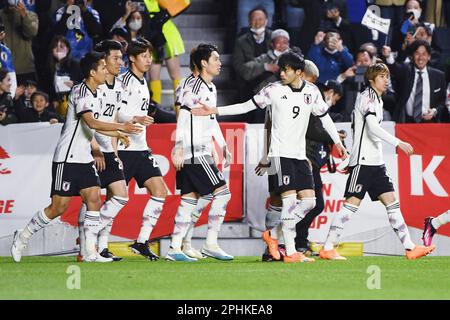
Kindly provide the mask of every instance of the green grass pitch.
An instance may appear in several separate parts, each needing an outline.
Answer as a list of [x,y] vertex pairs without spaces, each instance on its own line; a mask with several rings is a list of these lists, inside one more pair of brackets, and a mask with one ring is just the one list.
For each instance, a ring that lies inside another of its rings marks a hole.
[[[450,257],[428,257],[410,262],[403,257],[351,257],[346,261],[322,261],[318,259],[314,264],[286,264],[278,262],[262,263],[258,257],[239,257],[230,263],[207,259],[194,263],[161,261],[151,262],[137,256],[125,258],[122,262],[103,264],[76,263],[74,257],[24,257],[21,263],[14,263],[10,257],[0,257],[0,299],[172,299],[179,300],[214,299],[266,299],[271,300],[288,299],[450,299]],[[380,269],[380,289],[368,289],[367,283],[377,284],[373,274],[368,272],[370,265]],[[67,289],[76,283],[76,273],[67,273],[71,266],[79,267],[80,289]]]

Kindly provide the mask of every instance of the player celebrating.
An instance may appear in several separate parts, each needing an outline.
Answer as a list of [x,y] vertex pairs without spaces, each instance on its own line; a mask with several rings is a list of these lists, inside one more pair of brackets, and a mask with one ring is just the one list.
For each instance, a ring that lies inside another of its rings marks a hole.
[[389,81],[389,69],[385,64],[378,62],[368,67],[365,78],[369,85],[363,92],[358,95],[352,117],[353,145],[349,165],[349,175],[346,186],[345,196],[346,200],[341,210],[332,222],[324,248],[318,253],[322,259],[335,260],[347,260],[334,249],[334,244],[338,243],[339,238],[343,230],[345,224],[358,209],[361,202],[367,191],[373,201],[380,200],[386,208],[390,224],[402,243],[406,251],[406,258],[411,259],[416,259],[424,256],[432,252],[436,246],[416,246],[412,241],[400,209],[400,205],[395,195],[392,181],[387,174],[382,152],[382,140],[398,147],[408,155],[414,153],[411,145],[398,139],[382,129],[380,124],[383,119],[383,102],[381,98],[382,93],[387,89]]
[[424,222],[424,228],[423,235],[422,239],[425,246],[430,246],[432,242],[433,237],[439,228],[444,225],[448,223],[450,223],[450,210],[449,210],[436,217],[427,217]]
[[[127,184],[133,177],[141,188],[145,187],[150,192],[151,196],[143,212],[143,218],[140,232],[136,241],[130,246],[133,252],[140,254],[151,261],[159,259],[159,257],[149,249],[149,238],[153,229],[157,222],[162,211],[167,191],[160,169],[147,144],[145,129],[139,134],[131,137],[131,144],[126,150],[123,145],[119,144],[119,158],[122,160],[125,177]],[[133,40],[128,46],[127,51],[130,61],[131,66],[129,70],[122,75],[122,80],[127,92],[127,97],[123,98],[128,102],[121,107],[118,113],[118,118],[120,122],[133,121],[148,127],[154,121],[149,115],[153,110],[149,110],[150,94],[144,75],[150,68],[152,61],[152,45],[146,40],[142,38],[137,40]]]
[[[281,194],[282,200],[281,225],[286,247],[286,255],[283,262],[310,262],[314,261],[297,252],[295,246],[295,226],[315,205],[315,199],[314,184],[311,169],[306,157],[305,144],[305,136],[311,112],[320,118],[325,129],[332,138],[341,154],[345,157],[346,150],[342,145],[333,122],[327,112],[329,107],[323,100],[318,88],[314,85],[305,81],[301,78],[305,63],[302,57],[291,51],[280,56],[278,64],[281,71],[280,75],[281,81],[270,84],[265,87],[250,100],[244,103],[221,107],[208,107],[205,102],[201,101],[201,107],[192,110],[192,114],[199,115],[219,114],[228,115],[245,113],[260,108],[270,107],[272,121],[269,154],[270,161],[274,164],[277,173],[270,176],[270,189]],[[277,260],[281,259],[278,247],[277,232],[271,233],[267,231],[262,235],[269,248],[269,253]]]
[[104,54],[92,52],[87,54],[80,62],[80,68],[85,80],[79,85],[73,87],[70,94],[66,121],[56,148],[53,160],[52,179],[51,204],[44,209],[38,211],[28,224],[24,230],[15,232],[11,251],[14,261],[20,262],[22,254],[33,234],[48,225],[51,221],[65,212],[72,196],[80,195],[87,206],[86,218],[84,226],[86,239],[86,255],[83,261],[92,262],[109,262],[113,260],[104,258],[98,254],[95,247],[97,240],[101,202],[100,193],[100,183],[91,152],[90,144],[96,130],[100,130],[104,133],[121,139],[124,135],[117,130],[129,133],[139,133],[142,129],[137,125],[130,123],[119,124],[103,122],[95,119],[94,115],[99,109],[99,103],[97,87],[105,82],[106,72]]
[[[223,251],[217,243],[218,234],[226,213],[226,208],[231,196],[223,176],[216,166],[211,156],[212,137],[218,129],[218,124],[215,117],[195,117],[189,112],[200,101],[216,106],[217,96],[216,89],[212,81],[215,76],[219,75],[221,66],[219,55],[215,46],[204,44],[200,44],[194,54],[194,64],[200,68],[200,75],[188,83],[184,90],[177,124],[175,148],[172,157],[173,163],[177,171],[177,188],[181,189],[181,202],[175,220],[175,224],[170,248],[166,257],[167,260],[176,261],[196,261],[196,258],[191,258],[181,251],[182,242],[191,223],[191,216],[196,208],[200,196],[201,201],[209,201],[204,196],[212,194],[213,198],[208,220],[208,229],[206,241],[201,251],[203,255],[222,260],[231,260],[235,258]],[[226,148],[226,144],[223,138],[216,140],[222,149],[225,159],[230,159]]]
[[[117,150],[117,140],[101,134],[96,133],[91,145],[94,158],[96,162],[96,166],[100,179],[102,188],[107,188],[106,202],[103,205],[100,211],[100,229],[98,239],[98,251],[100,255],[106,258],[111,258],[115,261],[120,261],[122,258],[114,256],[108,249],[108,238],[112,227],[113,219],[128,201],[128,194],[122,167]],[[100,107],[98,114],[98,119],[107,122],[117,122],[117,111],[120,106],[127,101],[122,100],[125,96],[126,92],[121,80],[117,78],[123,65],[122,54],[122,46],[119,42],[112,40],[104,40],[95,47],[96,52],[101,52],[105,54],[106,66],[107,72],[105,84],[100,85],[98,89],[99,93]],[[86,210],[86,206],[84,203],[81,208],[78,221],[80,236],[80,258],[82,258],[84,250],[84,218]]]

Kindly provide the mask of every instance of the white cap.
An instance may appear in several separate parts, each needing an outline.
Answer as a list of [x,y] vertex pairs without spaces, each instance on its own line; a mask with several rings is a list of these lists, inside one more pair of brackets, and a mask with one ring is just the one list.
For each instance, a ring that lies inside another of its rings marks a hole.
[[289,41],[290,39],[290,37],[288,32],[282,29],[277,29],[273,31],[271,35],[271,40],[272,40],[278,37],[282,37],[280,36],[287,38]]

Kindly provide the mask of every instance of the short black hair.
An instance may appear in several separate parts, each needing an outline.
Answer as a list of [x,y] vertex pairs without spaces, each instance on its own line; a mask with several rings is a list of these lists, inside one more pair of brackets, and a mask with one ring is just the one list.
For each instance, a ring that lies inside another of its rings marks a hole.
[[196,71],[194,70],[197,69],[198,71],[198,68],[194,61],[195,57],[195,55],[197,48],[195,47],[191,50],[190,55],[189,67],[192,72]]
[[217,47],[211,44],[199,44],[197,47],[195,52],[193,56],[193,62],[200,72],[202,68],[201,60],[202,61],[203,60],[208,61],[213,51],[219,52],[218,51]]
[[147,50],[151,53],[153,49],[153,47],[151,43],[146,39],[141,37],[137,39],[130,42],[127,48],[127,55],[135,57],[147,51]]
[[420,46],[424,46],[427,52],[431,55],[431,46],[427,41],[423,40],[415,40],[408,48],[408,52],[411,56]]
[[251,10],[249,11],[248,16],[249,21],[252,15],[255,11],[262,11],[265,15],[267,19],[268,17],[268,13],[266,9],[264,7],[260,6],[257,6],[255,7]]
[[0,82],[4,80],[8,74],[8,71],[5,69],[1,69],[0,67]]
[[93,51],[89,52],[81,59],[80,63],[80,67],[82,75],[86,80],[90,77],[90,71],[93,70],[97,70],[100,60],[105,59],[105,55],[106,54],[98,52]]
[[113,28],[115,29],[111,30],[110,35],[111,38],[115,35],[119,36],[123,38],[127,41],[127,43],[131,42],[131,36],[129,32],[124,28]]
[[94,48],[96,52],[99,52],[104,53],[107,58],[110,54],[112,50],[118,50],[122,51],[123,49],[121,43],[115,40],[104,40],[100,42]]
[[278,65],[280,68],[282,70],[288,67],[292,68],[295,71],[299,70],[303,71],[305,67],[305,62],[303,57],[296,53],[291,51],[282,54],[279,59],[278,61]]
[[49,102],[49,98],[48,94],[42,91],[36,91],[31,95],[30,100],[32,103],[33,101],[36,96],[41,96],[47,101],[45,102]]
[[362,53],[367,53],[369,55],[370,59],[373,59],[373,54],[369,51],[365,49],[359,49],[355,52],[354,57],[354,61],[356,61],[358,55]]

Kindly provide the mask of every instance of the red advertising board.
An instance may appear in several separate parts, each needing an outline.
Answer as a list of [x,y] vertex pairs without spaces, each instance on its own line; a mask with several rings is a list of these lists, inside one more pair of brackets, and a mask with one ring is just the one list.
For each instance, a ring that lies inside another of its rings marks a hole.
[[[435,216],[450,209],[450,125],[446,124],[396,124],[396,136],[402,140],[411,144],[414,149],[414,153],[411,157],[398,150],[398,168],[400,201],[402,212],[408,225],[417,228],[423,228],[424,219],[428,216]],[[439,229],[439,234],[443,235],[450,236],[450,224]]]
[[[166,199],[161,216],[156,226],[151,235],[151,239],[157,238],[168,235],[173,231],[174,219],[180,200],[180,196],[175,194],[175,178],[176,172],[170,162],[170,156],[174,143],[175,124],[156,124],[147,128],[147,140],[152,150],[153,154],[166,164],[160,164],[166,184],[169,190],[169,195]],[[230,168],[229,175],[229,186],[232,196],[227,208],[226,221],[240,220],[243,216],[243,162],[241,158],[244,150],[243,143],[243,137],[245,125],[237,123],[221,123],[220,125],[228,146],[233,154],[233,162]],[[149,194],[140,194],[143,192],[135,192],[136,181],[132,180],[129,185],[129,202],[121,211],[115,219],[111,234],[131,239],[135,239],[139,233],[141,225],[143,210],[149,198]],[[68,210],[62,217],[62,220],[76,226],[78,213],[82,200],[78,197],[74,197]],[[206,224],[209,207],[204,212],[197,225]],[[218,169],[222,169],[220,165]]]

